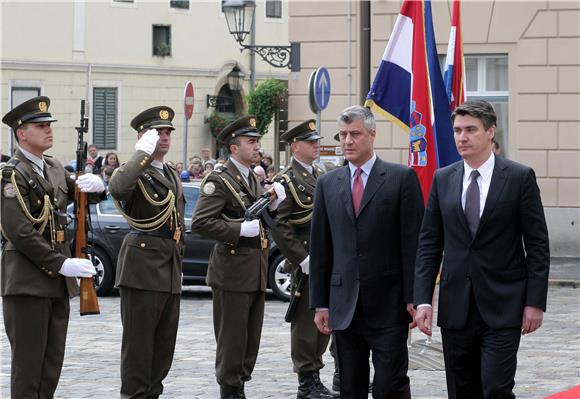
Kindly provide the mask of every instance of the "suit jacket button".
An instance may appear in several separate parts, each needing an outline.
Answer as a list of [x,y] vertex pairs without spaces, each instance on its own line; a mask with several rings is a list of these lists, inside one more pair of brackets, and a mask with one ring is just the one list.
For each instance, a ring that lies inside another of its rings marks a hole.
[[144,243],[140,243],[140,247],[142,248],[146,247],[146,244]]
[[308,241],[303,241],[303,245],[307,245],[308,243]]
[[50,271],[48,271],[48,275],[51,276],[52,276],[53,273]]
[[230,252],[232,255],[235,254],[235,250],[232,249]]

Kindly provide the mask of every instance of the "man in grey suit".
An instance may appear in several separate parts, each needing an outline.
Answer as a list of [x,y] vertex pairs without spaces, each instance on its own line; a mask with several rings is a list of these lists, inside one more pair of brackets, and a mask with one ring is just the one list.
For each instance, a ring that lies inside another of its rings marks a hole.
[[315,195],[311,237],[310,270],[310,307],[316,309],[315,322],[320,331],[326,334],[334,332],[340,366],[341,398],[368,398],[369,356],[371,350],[374,369],[373,398],[411,398],[407,374],[408,360],[406,341],[409,324],[412,320],[413,277],[418,235],[424,208],[419,182],[415,172],[407,167],[382,161],[374,152],[373,146],[376,135],[374,117],[369,109],[354,105],[344,110],[338,118],[340,140],[348,165],[329,172],[318,179]]

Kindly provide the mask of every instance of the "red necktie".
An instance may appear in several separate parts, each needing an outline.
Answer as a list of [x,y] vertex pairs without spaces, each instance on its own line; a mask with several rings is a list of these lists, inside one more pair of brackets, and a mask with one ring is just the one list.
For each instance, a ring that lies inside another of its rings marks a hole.
[[364,187],[363,182],[361,176],[362,170],[359,166],[355,172],[353,185],[352,190],[352,196],[355,215],[358,216],[363,195],[364,191]]

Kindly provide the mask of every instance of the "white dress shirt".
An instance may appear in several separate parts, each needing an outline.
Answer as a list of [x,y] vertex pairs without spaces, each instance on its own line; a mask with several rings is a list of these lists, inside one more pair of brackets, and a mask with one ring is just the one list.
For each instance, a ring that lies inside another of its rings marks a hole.
[[240,172],[246,183],[249,187],[249,179],[250,169],[232,157],[229,158],[232,162]]
[[297,162],[303,167],[311,174],[313,174],[313,166],[311,165],[309,165],[299,160],[295,157],[292,158]]
[[[363,187],[366,187],[367,181],[373,166],[377,158],[375,152],[372,157],[366,162],[361,166],[362,171],[361,176],[363,183]],[[350,182],[351,192],[353,187],[354,181],[354,176],[356,171],[358,167],[349,162],[348,167],[349,165],[351,180]]]
[[[480,217],[482,215],[489,190],[495,162],[495,157],[492,151],[489,158],[477,169],[480,175],[477,179],[480,195]],[[462,207],[465,211],[466,193],[467,189],[471,181],[471,172],[475,169],[471,168],[464,160],[464,171],[462,191],[461,199]]]

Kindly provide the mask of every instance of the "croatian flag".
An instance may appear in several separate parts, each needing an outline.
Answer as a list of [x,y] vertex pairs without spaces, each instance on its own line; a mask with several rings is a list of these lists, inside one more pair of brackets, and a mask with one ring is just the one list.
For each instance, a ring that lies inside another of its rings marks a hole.
[[409,133],[408,163],[416,172],[420,180],[423,196],[426,203],[432,182],[434,171],[438,168],[448,165],[460,159],[454,143],[449,105],[439,64],[432,22],[431,4],[429,0],[419,1],[405,0],[384,53],[365,105],[382,114]]
[[462,39],[461,35],[460,12],[460,0],[453,0],[453,6],[452,25],[451,27],[447,54],[444,71],[444,79],[446,91],[450,104],[450,110],[452,111],[458,106],[465,102],[466,97],[465,76],[465,72]]

